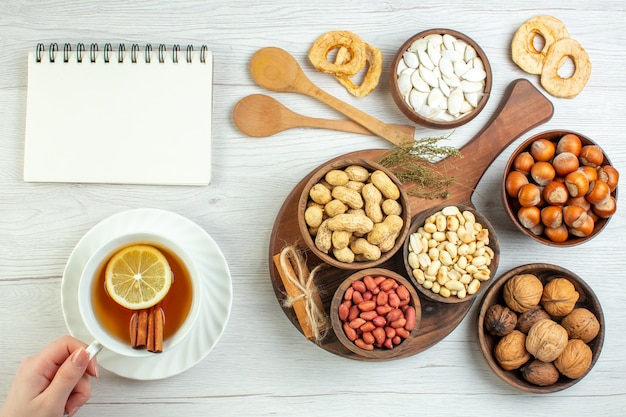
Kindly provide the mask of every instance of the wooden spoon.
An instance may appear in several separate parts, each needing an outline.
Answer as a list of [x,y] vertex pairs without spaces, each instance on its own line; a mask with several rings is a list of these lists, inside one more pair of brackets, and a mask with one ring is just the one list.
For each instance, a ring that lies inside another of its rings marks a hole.
[[[256,137],[267,137],[291,128],[305,127],[314,128],[321,128],[368,135],[373,135],[373,133],[355,122],[348,120],[334,120],[310,117],[299,114],[291,110],[273,98],[262,94],[254,94],[242,98],[235,106],[233,112],[233,121],[240,131],[249,136]],[[404,130],[407,135],[414,136],[416,127],[407,125],[393,125],[398,129]]]
[[284,92],[294,92],[304,94],[317,99],[333,108],[366,128],[377,135],[397,146],[414,140],[414,137],[365,113],[325,92],[314,84],[307,77],[293,56],[284,50],[276,47],[269,47],[258,50],[252,57],[250,63],[250,70],[253,78],[259,85],[271,91]]

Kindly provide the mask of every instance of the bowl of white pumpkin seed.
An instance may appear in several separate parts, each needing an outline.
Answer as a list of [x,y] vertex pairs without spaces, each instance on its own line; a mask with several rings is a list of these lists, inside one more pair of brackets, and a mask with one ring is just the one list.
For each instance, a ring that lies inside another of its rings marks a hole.
[[482,110],[489,99],[492,83],[492,73],[490,64],[485,53],[477,43],[465,34],[449,29],[431,29],[419,33],[408,39],[398,50],[391,64],[389,74],[389,82],[392,98],[399,109],[408,119],[422,126],[438,129],[456,128],[474,119]]

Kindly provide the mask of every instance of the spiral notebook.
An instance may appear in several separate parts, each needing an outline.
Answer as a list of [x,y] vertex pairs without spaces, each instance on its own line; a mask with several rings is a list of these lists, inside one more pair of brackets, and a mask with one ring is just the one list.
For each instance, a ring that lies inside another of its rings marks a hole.
[[188,185],[209,185],[211,178],[211,131],[213,59],[205,45],[199,48],[160,45],[153,50],[151,45],[133,45],[127,49],[123,43],[114,48],[108,43],[101,48],[95,43],[87,47],[79,43],[74,47],[66,43],[62,48],[53,43],[48,47],[40,44],[28,55],[28,82],[24,162],[24,180],[30,182],[55,182]]

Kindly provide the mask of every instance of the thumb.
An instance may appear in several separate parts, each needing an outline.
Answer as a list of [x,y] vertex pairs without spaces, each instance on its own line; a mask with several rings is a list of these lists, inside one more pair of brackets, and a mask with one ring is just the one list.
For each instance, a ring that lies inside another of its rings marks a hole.
[[89,361],[89,354],[82,346],[70,355],[60,367],[50,384],[46,392],[50,397],[52,401],[65,404],[68,398],[75,388],[86,371]]

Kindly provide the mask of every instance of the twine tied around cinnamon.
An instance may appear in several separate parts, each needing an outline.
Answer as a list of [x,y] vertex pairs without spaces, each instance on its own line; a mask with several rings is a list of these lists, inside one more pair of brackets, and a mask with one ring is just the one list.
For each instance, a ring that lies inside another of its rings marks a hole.
[[[328,318],[323,309],[319,294],[315,285],[314,280],[315,275],[325,264],[317,265],[313,270],[309,272],[305,261],[301,253],[295,246],[291,245],[282,249],[279,258],[280,269],[282,269],[281,275],[286,285],[291,284],[293,291],[287,291],[287,297],[282,301],[282,305],[286,307],[291,307],[295,304],[302,301],[304,302],[304,318],[310,329],[310,339],[316,342],[321,341],[326,335],[330,327]],[[299,318],[302,325],[302,318]]]

